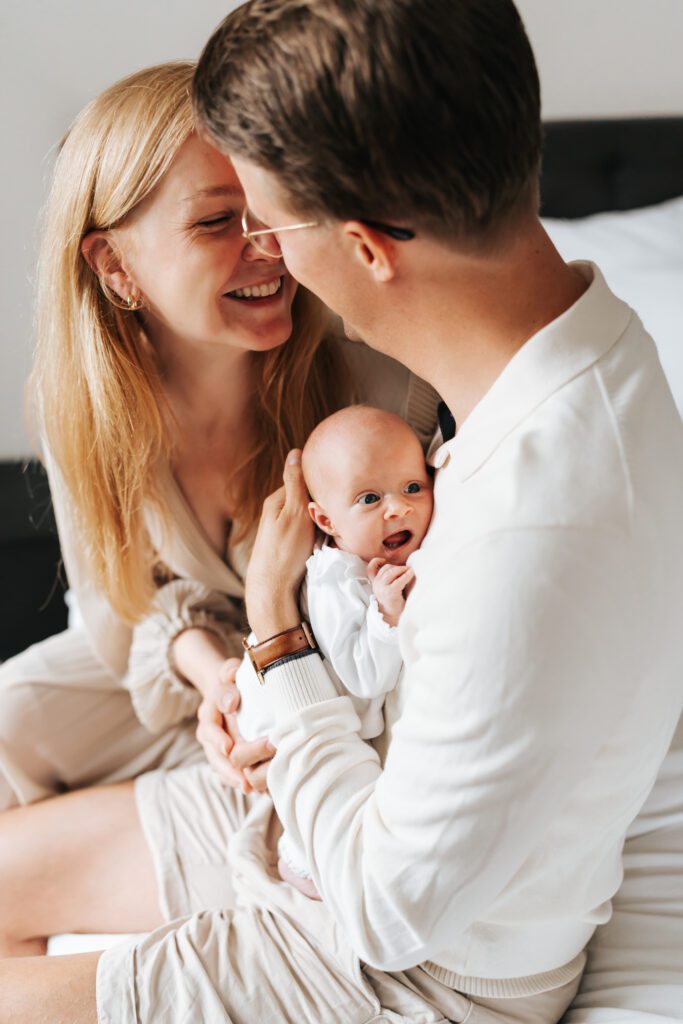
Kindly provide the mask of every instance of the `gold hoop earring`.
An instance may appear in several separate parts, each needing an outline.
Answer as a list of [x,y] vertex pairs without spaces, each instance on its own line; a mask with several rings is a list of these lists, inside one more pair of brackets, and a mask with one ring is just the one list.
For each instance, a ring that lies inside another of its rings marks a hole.
[[142,308],[144,304],[140,295],[136,300],[132,296],[132,292],[124,301],[117,293],[110,289],[102,278],[99,278],[99,284],[103,294],[111,305],[119,309],[126,311],[136,311]]

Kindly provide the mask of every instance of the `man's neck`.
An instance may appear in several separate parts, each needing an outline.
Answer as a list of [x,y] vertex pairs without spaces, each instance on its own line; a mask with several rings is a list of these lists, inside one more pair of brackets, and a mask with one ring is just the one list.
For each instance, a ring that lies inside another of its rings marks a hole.
[[370,343],[402,362],[437,389],[460,426],[525,342],[570,307],[586,289],[585,280],[562,260],[538,221],[498,254],[464,255],[434,246],[426,261],[421,253],[419,273],[403,279],[401,302],[395,303],[390,320],[384,321],[382,333]]

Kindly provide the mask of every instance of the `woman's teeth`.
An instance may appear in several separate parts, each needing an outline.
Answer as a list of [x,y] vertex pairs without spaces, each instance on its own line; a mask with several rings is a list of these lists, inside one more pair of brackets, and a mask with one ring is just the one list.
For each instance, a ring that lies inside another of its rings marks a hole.
[[241,299],[257,299],[269,297],[275,295],[281,288],[283,279],[280,277],[275,280],[266,284],[244,287],[227,293],[229,297]]

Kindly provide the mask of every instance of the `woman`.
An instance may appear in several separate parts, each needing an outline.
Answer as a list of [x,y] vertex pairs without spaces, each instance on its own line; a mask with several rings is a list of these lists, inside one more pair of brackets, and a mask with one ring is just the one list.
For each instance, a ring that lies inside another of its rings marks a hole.
[[[148,852],[149,824],[139,818],[131,784],[86,791],[94,783],[114,783],[205,759],[195,737],[197,707],[201,704],[198,736],[210,762],[226,780],[249,790],[249,782],[226,758],[233,742],[223,728],[226,658],[237,651],[243,628],[243,576],[261,503],[280,481],[286,451],[302,443],[317,421],[350,399],[340,343],[326,336],[324,310],[288,276],[282,263],[261,255],[240,234],[243,197],[230,163],[195,134],[189,91],[194,65],[180,62],[138,72],[108,90],[81,113],[62,145],[48,207],[41,262],[33,393],[70,586],[76,593],[84,624],[32,648],[0,669],[0,803],[4,808],[38,801],[67,789],[80,791],[0,816],[0,954],[7,956],[43,953],[46,936],[64,930],[147,930],[171,913],[160,905]],[[370,400],[404,413],[426,438],[433,423],[433,394],[401,367],[358,346],[345,346]],[[142,653],[159,664],[154,687],[141,689],[127,665],[143,619],[155,616],[155,588],[175,578],[178,603],[173,632],[159,637],[159,648]],[[199,642],[183,614],[183,579],[229,595],[234,641]],[[264,775],[248,771],[269,756],[267,742],[242,744],[241,763],[255,785]],[[217,905],[225,896],[210,880],[194,902]]]

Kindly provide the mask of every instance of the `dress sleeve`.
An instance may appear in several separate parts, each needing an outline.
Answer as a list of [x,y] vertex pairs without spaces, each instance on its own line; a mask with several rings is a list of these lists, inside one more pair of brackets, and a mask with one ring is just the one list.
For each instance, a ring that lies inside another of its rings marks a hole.
[[43,437],[41,448],[41,457],[47,473],[52,504],[58,531],[62,559],[71,591],[75,594],[78,607],[83,620],[83,627],[93,654],[117,680],[121,680],[126,671],[131,638],[131,627],[121,619],[104,595],[94,585],[88,557],[88,550],[74,510],[74,503],[46,442]]
[[191,628],[205,629],[218,635],[226,644],[229,657],[242,654],[238,607],[228,597],[191,580],[175,579],[158,589],[152,612],[134,628],[127,673],[123,681],[130,694],[137,717],[150,732],[159,733],[180,721],[195,714],[202,696],[176,669],[172,656],[172,642],[184,631]]

